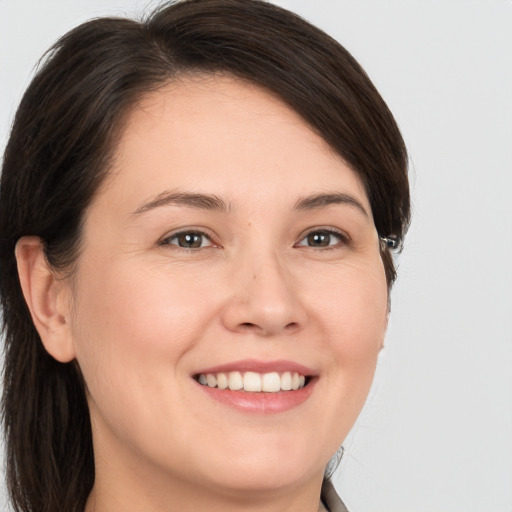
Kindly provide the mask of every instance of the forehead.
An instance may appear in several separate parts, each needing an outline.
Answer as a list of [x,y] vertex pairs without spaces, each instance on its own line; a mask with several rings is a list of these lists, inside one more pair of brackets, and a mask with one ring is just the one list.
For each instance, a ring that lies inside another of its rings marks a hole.
[[300,116],[274,95],[264,89],[232,77],[220,76],[193,76],[180,79],[159,90],[146,95],[128,115],[116,152],[111,181],[128,200],[143,195],[150,196],[171,188],[184,188],[227,196],[251,193],[251,198],[269,198],[275,190],[280,191],[279,198],[310,194],[313,188],[318,193],[333,189],[357,195],[359,200],[370,210],[364,188],[358,176],[304,121]]

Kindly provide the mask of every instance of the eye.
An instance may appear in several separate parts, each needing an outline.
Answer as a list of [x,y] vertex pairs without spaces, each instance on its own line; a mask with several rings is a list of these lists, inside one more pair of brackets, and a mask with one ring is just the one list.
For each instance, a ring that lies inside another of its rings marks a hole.
[[325,248],[333,248],[337,246],[343,245],[348,243],[348,237],[342,233],[332,230],[322,229],[309,232],[304,238],[299,241],[296,245],[300,247],[309,247],[322,249]]
[[182,232],[176,233],[166,238],[160,242],[160,245],[175,245],[183,249],[198,249],[206,247],[213,246],[211,239],[204,233],[197,231],[184,231]]

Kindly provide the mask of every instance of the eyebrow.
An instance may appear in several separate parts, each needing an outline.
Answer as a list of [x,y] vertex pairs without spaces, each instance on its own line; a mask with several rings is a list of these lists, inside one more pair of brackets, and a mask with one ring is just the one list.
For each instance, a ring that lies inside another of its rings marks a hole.
[[370,216],[362,204],[362,203],[352,196],[344,193],[321,193],[304,197],[298,200],[294,207],[294,211],[305,211],[317,209],[338,204],[346,204],[354,207],[367,217]]
[[[165,191],[141,204],[132,214],[139,215],[162,206],[182,206],[199,209],[225,212],[231,208],[222,199],[213,194]],[[361,203],[354,197],[344,193],[320,193],[300,198],[296,203],[294,207],[294,211],[305,211],[317,209],[338,204],[346,204],[354,207],[367,217],[369,217],[368,213]]]
[[134,211],[132,215],[139,215],[159,207],[171,205],[176,206],[182,206],[199,209],[217,211],[226,211],[229,209],[227,204],[223,200],[217,196],[212,194],[194,193],[178,192],[166,191],[159,194],[153,198],[145,202]]

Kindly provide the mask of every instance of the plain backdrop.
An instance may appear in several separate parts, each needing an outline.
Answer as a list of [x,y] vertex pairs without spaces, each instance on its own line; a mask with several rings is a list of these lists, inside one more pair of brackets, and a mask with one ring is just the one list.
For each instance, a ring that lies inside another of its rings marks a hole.
[[[364,411],[345,444],[345,456],[333,480],[352,512],[512,512],[512,35],[512,2],[508,0],[284,0],[276,2],[301,14],[334,36],[361,62],[394,113],[410,151],[413,222],[404,251],[399,257],[399,279],[393,292],[391,320],[375,383]],[[14,112],[38,58],[59,36],[82,21],[103,14],[134,15],[158,2],[143,0],[0,0],[0,151],[4,146]],[[9,510],[3,490],[0,510]]]

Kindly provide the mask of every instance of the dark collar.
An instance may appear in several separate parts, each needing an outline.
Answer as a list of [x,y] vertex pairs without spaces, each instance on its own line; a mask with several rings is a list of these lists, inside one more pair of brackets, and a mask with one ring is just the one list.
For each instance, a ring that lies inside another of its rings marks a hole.
[[327,479],[323,482],[321,494],[321,499],[325,506],[329,512],[348,512],[348,510],[336,492],[331,480]]

